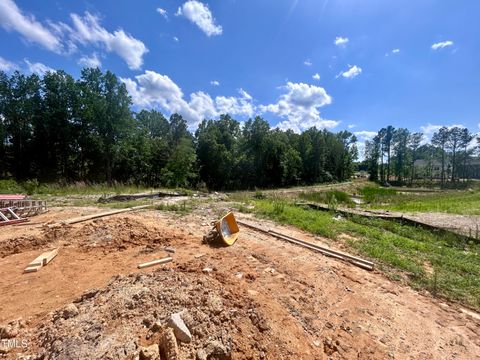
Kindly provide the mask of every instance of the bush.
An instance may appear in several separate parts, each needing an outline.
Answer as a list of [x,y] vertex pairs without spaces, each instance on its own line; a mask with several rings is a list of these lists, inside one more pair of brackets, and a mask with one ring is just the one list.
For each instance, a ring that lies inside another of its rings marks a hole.
[[30,179],[32,180],[28,180],[23,183],[23,186],[26,191],[28,195],[32,195],[36,193],[37,193],[39,186],[40,185],[37,179]]
[[22,193],[26,190],[23,187],[14,180],[0,180],[0,193],[7,194],[15,194]]

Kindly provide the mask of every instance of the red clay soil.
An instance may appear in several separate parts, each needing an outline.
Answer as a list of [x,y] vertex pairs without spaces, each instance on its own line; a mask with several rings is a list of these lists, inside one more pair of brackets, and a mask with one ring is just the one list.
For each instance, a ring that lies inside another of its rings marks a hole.
[[[155,211],[144,211],[119,215],[55,229],[33,225],[11,227],[9,233],[0,233],[0,325],[0,338],[26,340],[28,346],[0,347],[0,357],[16,359],[18,354],[29,355],[33,358],[70,359],[134,358],[138,347],[156,342],[154,323],[164,324],[172,312],[185,310],[187,323],[194,337],[190,344],[179,344],[180,359],[195,359],[203,351],[216,346],[221,350],[208,358],[264,359],[480,359],[480,318],[476,313],[466,314],[456,305],[443,302],[391,281],[379,272],[369,272],[244,228],[238,241],[231,247],[212,247],[201,243],[202,235],[208,231],[213,214],[206,208],[202,213],[183,216]],[[43,251],[58,246],[60,254],[49,264],[36,273],[21,274],[27,264]],[[166,265],[138,271],[137,264],[166,256],[164,246],[175,247],[174,261]],[[86,210],[77,209],[53,211],[35,218],[35,223],[79,216]],[[292,228],[256,221],[260,225],[311,241],[319,240]]]

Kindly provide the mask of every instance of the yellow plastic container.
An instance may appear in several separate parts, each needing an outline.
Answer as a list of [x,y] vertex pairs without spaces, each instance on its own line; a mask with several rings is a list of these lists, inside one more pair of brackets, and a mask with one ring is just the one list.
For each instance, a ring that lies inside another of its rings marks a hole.
[[237,239],[239,235],[239,228],[233,213],[229,212],[228,214],[223,217],[218,221],[215,222],[215,227],[223,243],[229,246],[233,245]]

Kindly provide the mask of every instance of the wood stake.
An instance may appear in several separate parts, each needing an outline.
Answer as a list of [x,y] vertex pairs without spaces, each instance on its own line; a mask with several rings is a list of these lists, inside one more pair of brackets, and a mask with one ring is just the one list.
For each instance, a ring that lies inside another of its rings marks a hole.
[[165,258],[164,258],[144,263],[138,265],[138,269],[141,269],[157,265],[167,263],[172,261],[174,259],[171,257],[167,257]]

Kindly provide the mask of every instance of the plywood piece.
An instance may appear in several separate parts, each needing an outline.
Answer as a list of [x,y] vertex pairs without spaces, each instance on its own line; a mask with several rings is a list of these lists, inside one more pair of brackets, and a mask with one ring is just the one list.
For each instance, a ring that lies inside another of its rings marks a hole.
[[141,264],[138,265],[138,268],[141,269],[157,265],[167,263],[173,260],[173,258],[171,257],[168,257],[164,258],[156,260]]
[[43,253],[46,254],[44,258],[43,259],[43,266],[47,265],[47,264],[55,258],[58,254],[58,248],[56,248],[47,253]]
[[28,266],[43,266],[43,260],[45,257],[47,253],[45,252],[44,252],[32,261],[30,262]]

